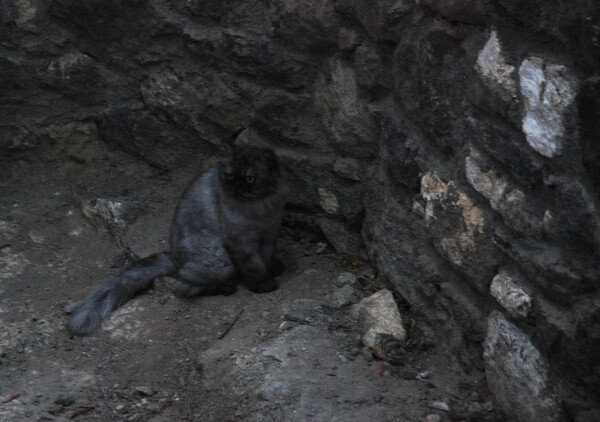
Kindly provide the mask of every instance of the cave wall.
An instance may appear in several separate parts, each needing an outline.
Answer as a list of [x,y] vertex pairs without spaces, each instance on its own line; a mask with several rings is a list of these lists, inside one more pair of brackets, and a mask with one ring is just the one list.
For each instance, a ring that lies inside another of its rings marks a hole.
[[593,0],[530,2],[515,0],[246,0],[146,1],[0,0],[0,150],[5,160],[45,145],[60,145],[62,153],[76,156],[81,138],[96,137],[168,171],[193,154],[210,154],[223,139],[239,132],[239,141],[272,146],[282,157],[294,186],[291,205],[326,216],[320,226],[339,252],[357,253],[352,231],[361,231],[366,252],[386,283],[448,350],[463,359],[466,368],[478,365],[469,356],[481,357],[491,391],[510,420],[585,420],[600,389],[599,203],[600,113],[600,9]]

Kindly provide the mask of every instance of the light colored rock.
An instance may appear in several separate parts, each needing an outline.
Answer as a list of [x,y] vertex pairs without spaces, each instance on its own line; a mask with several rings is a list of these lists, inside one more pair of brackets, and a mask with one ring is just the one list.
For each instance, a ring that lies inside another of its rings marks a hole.
[[356,275],[350,272],[346,272],[339,274],[337,278],[336,283],[338,287],[347,286],[345,285],[355,286],[357,282],[357,278]]
[[88,201],[83,204],[82,211],[85,217],[93,223],[101,222],[105,225],[122,229],[125,227],[125,222],[123,216],[123,203],[100,198],[94,200]]
[[333,169],[336,174],[341,177],[352,180],[357,181],[361,181],[363,178],[361,172],[361,167],[357,160],[350,158],[337,158],[333,165]]
[[350,156],[361,157],[372,155],[378,139],[376,123],[366,107],[360,97],[355,74],[353,68],[340,59],[332,59],[329,64],[329,73],[318,79],[315,91],[315,106],[326,127],[330,128],[332,138],[338,147],[344,148],[345,153]]
[[541,58],[529,57],[522,62],[519,69],[520,88],[524,103],[525,113],[522,123],[522,130],[526,137],[528,144],[540,154],[550,158],[561,152],[566,134],[565,119],[567,113],[572,112],[577,91],[577,81],[566,66],[546,63]]
[[382,335],[389,335],[401,341],[406,340],[406,332],[402,324],[402,320],[395,301],[391,292],[387,289],[383,289],[366,298],[351,308],[351,316],[361,321],[363,329],[363,333],[362,341],[371,351],[374,355],[385,360],[386,356],[382,346]]
[[518,231],[522,231],[529,227],[533,227],[539,225],[534,216],[528,214],[524,207],[525,201],[525,195],[515,184],[510,178],[489,165],[484,157],[479,151],[472,149],[469,156],[465,158],[465,171],[467,179],[473,188],[485,197],[489,201],[492,208],[501,213],[505,222]]
[[512,317],[519,318],[527,318],[531,312],[532,302],[531,297],[527,294],[519,283],[517,277],[502,268],[499,273],[493,278],[490,288],[490,293],[509,313]]
[[97,199],[84,202],[82,209],[83,214],[92,225],[101,230],[105,230],[112,235],[115,240],[121,248],[126,249],[125,241],[126,223],[124,218],[125,214],[125,208],[123,203],[102,198]]
[[488,87],[494,91],[499,93],[502,99],[506,101],[513,100],[517,98],[516,84],[511,75],[515,69],[515,67],[506,63],[506,60],[502,53],[501,45],[496,31],[491,31],[489,38],[486,44],[480,52],[477,59],[475,67],[478,72]]
[[442,420],[441,416],[436,414],[431,414],[426,416],[426,422],[441,422]]
[[448,412],[450,411],[450,407],[449,406],[446,402],[442,401],[435,401],[429,405],[429,407],[434,409],[443,411]]
[[320,205],[327,213],[332,214],[336,214],[339,209],[339,203],[335,194],[331,191],[325,188],[318,188],[318,191],[320,199]]
[[338,34],[338,46],[340,50],[347,51],[352,50],[358,46],[362,42],[362,38],[354,29],[341,28]]
[[17,6],[18,16],[15,22],[18,25],[22,25],[31,21],[35,19],[38,14],[38,9],[39,5],[35,1],[27,0],[18,0],[13,3]]
[[333,220],[331,219],[323,218],[318,221],[319,226],[323,232],[327,240],[333,247],[337,253],[353,255],[357,253],[361,242],[361,239],[359,234],[349,229],[343,222]]
[[336,289],[335,289],[331,295],[330,300],[331,307],[340,308],[357,302],[358,296],[355,288],[351,285],[345,285],[341,287]]
[[74,53],[67,53],[54,60],[52,60],[48,66],[47,71],[51,73],[59,75],[62,78],[69,79],[72,73],[84,71],[92,66],[94,62],[92,58],[86,54],[81,52],[76,52]]
[[[469,265],[464,258],[473,254],[476,249],[476,236],[484,233],[486,222],[482,209],[474,204],[472,200],[463,192],[457,190],[453,181],[445,183],[434,173],[427,173],[421,179],[421,195],[427,201],[425,209],[425,221],[430,226],[435,225],[436,216],[434,214],[434,209],[437,204],[443,209],[448,208],[460,209],[465,227],[464,231],[449,234],[440,239],[439,244],[443,252],[450,261],[459,267]],[[449,194],[450,189],[453,193]]]
[[509,420],[518,422],[541,421],[549,421],[556,422],[565,420],[562,410],[548,382],[548,369],[547,364],[539,352],[526,335],[510,322],[500,312],[495,312],[488,319],[488,325],[487,336],[484,343],[484,361],[486,376],[490,390],[494,394],[496,403],[506,414]]

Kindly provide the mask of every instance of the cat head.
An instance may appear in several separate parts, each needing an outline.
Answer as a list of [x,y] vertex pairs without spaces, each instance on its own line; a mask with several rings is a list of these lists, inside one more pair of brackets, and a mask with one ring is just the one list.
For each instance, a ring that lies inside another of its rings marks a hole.
[[232,145],[224,144],[224,156],[219,166],[219,178],[224,191],[236,199],[241,200],[255,200],[264,198],[275,192],[277,188],[280,174],[276,155],[271,149],[247,145]]

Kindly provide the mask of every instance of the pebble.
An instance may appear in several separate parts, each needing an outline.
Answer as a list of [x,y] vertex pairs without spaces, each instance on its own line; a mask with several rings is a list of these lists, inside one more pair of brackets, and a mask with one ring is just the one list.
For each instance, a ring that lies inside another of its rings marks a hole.
[[431,408],[447,412],[450,411],[450,407],[449,406],[446,402],[440,401],[435,401],[428,406],[431,407]]
[[316,253],[319,254],[325,252],[328,246],[327,244],[323,242],[319,242],[317,245]]
[[54,415],[56,415],[60,413],[64,410],[64,407],[61,405],[53,403],[54,404],[51,404],[47,410],[48,413]]
[[57,396],[54,401],[55,404],[61,405],[66,407],[69,406],[75,402],[75,398],[72,394],[66,393],[62,393]]
[[424,380],[429,378],[430,376],[429,371],[424,371],[420,373],[415,377],[415,379],[420,380]]
[[293,324],[288,321],[284,321],[279,325],[279,329],[282,330],[289,330],[293,328]]
[[426,422],[441,422],[442,419],[440,415],[435,414],[431,414],[426,417]]
[[66,314],[71,314],[75,309],[77,305],[76,303],[70,302],[66,305],[65,305],[63,309]]
[[478,402],[472,402],[468,407],[468,412],[474,414],[480,413],[483,409],[483,405]]
[[146,396],[150,396],[154,394],[154,391],[152,387],[150,386],[137,386],[139,387],[135,387],[135,391],[141,394]]
[[342,287],[348,285],[352,286],[356,285],[357,279],[356,275],[352,273],[348,272],[343,272],[345,273],[340,273],[337,278],[336,283],[338,287]]

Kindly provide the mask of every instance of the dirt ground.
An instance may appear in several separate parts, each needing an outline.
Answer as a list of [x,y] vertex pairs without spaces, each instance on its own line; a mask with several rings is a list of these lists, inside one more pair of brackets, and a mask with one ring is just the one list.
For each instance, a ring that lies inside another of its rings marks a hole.
[[370,277],[375,273],[369,266],[335,254],[304,221],[311,217],[290,211],[286,216],[281,244],[283,259],[287,266],[277,291],[257,296],[241,286],[233,296],[209,296],[190,301],[175,298],[163,279],[115,313],[96,334],[82,338],[70,336],[63,327],[74,306],[98,285],[101,279],[119,273],[123,252],[112,235],[90,224],[82,214],[82,202],[105,197],[127,204],[125,243],[139,257],[165,249],[171,214],[186,184],[213,160],[165,173],[123,153],[106,151],[102,144],[91,142],[64,161],[46,150],[14,154],[0,160],[0,421],[56,420],[149,421],[394,421],[502,420],[493,408],[482,373],[467,374],[435,344],[408,347],[391,366],[373,358],[361,347],[359,323],[350,318],[348,307],[333,307],[331,296],[338,287],[336,280],[340,273],[353,272],[363,281],[357,294],[364,297],[381,286]]

